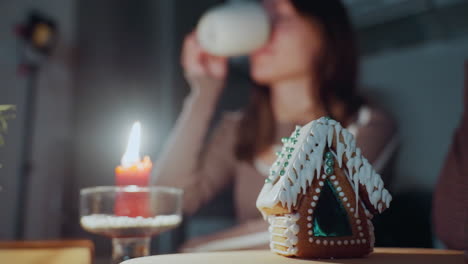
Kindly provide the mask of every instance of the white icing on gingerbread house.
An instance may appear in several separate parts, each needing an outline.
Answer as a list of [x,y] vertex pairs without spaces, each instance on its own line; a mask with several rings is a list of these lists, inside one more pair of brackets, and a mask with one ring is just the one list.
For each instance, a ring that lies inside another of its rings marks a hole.
[[[283,139],[284,146],[277,159],[270,169],[270,174],[257,200],[257,207],[270,222],[271,242],[270,246],[273,251],[286,256],[317,257],[350,257],[364,255],[371,252],[373,247],[373,228],[370,220],[374,214],[382,212],[389,207],[392,197],[384,187],[383,181],[357,147],[353,136],[336,121],[325,118],[321,118],[295,130],[290,137]],[[319,218],[315,211],[325,207],[319,205],[323,197],[333,197],[336,203],[349,226],[346,232],[341,235],[334,232],[327,234],[321,230],[317,223]],[[355,254],[350,254],[348,248],[354,249]],[[289,226],[294,226],[295,230],[290,230]],[[286,226],[284,218],[288,219]],[[336,250],[330,251],[331,246]],[[339,247],[345,248],[340,252]]]

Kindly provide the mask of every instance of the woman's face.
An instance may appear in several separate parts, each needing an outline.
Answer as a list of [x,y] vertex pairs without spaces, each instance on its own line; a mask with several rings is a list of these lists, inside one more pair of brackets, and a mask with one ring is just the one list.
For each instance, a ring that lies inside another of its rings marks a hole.
[[264,85],[270,85],[283,80],[294,78],[299,78],[310,75],[314,70],[314,65],[316,65],[323,46],[323,39],[320,26],[312,19],[301,16],[295,9],[293,5],[287,0],[264,0],[263,4],[271,18],[272,22],[272,33],[270,39],[265,46],[255,52],[250,56],[251,68],[251,77],[258,83]]

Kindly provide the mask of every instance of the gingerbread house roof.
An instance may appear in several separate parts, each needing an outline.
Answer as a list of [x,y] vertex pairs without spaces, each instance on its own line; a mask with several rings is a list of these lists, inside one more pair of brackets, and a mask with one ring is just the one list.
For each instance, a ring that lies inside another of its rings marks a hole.
[[352,134],[335,121],[327,118],[322,118],[311,122],[303,127],[297,127],[290,137],[283,139],[284,146],[270,170],[270,174],[257,200],[257,208],[273,208],[279,204],[290,211],[297,205],[300,194],[305,195],[309,186],[316,180],[320,178],[324,165],[324,156],[326,149],[330,150],[355,191],[357,203],[362,201],[368,210],[374,213],[381,212],[389,207],[392,197],[386,189],[380,175],[376,173],[366,158],[362,156],[360,149],[356,147],[356,143]]

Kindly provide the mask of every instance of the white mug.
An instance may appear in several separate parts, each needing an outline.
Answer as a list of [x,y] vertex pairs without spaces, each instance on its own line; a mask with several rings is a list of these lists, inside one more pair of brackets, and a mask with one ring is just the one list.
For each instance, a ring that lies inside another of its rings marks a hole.
[[210,9],[203,15],[198,24],[196,32],[197,38],[200,44],[204,50],[211,54],[219,56],[237,56],[246,55],[263,46],[268,40],[271,28],[270,21],[265,9],[260,4],[253,2],[242,2],[240,3],[233,3],[223,4]]

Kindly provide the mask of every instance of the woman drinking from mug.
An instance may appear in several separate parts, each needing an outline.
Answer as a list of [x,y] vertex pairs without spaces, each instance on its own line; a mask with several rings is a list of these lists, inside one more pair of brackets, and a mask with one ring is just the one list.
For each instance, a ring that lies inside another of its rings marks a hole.
[[[186,78],[192,88],[163,155],[158,164],[154,184],[178,187],[185,190],[184,208],[186,213],[193,213],[226,186],[232,184],[234,189],[234,201],[238,225],[226,231],[194,240],[186,244],[185,248],[193,248],[209,241],[267,231],[268,224],[263,220],[255,205],[256,198],[268,174],[268,168],[276,158],[275,153],[281,146],[281,138],[289,136],[295,125],[302,125],[324,116],[330,116],[355,134],[358,146],[372,164],[384,164],[379,159],[396,132],[396,127],[390,118],[381,110],[364,102],[357,94],[358,60],[354,34],[345,8],[340,0],[313,1],[307,0],[266,0],[262,2],[271,20],[272,30],[268,43],[250,55],[250,76],[257,85],[252,91],[250,105],[238,112],[225,114],[206,145],[203,143],[219,97],[224,86],[227,74],[227,58],[210,55],[201,48],[193,32],[186,37],[182,53],[182,63]],[[256,246],[268,246],[266,240]]]

